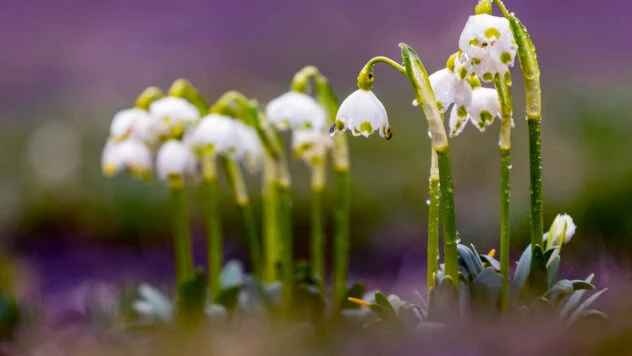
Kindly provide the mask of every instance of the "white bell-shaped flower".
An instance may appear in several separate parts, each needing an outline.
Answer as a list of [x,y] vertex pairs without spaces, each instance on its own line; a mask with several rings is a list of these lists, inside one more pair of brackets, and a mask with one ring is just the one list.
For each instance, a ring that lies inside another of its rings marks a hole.
[[102,153],[102,167],[103,173],[107,176],[113,176],[125,170],[127,170],[134,175],[138,177],[146,177],[152,168],[152,156],[148,147],[142,141],[131,138],[123,141],[117,141],[112,139],[107,142]]
[[509,70],[514,64],[517,49],[517,45],[512,33],[509,22],[506,18],[485,14],[470,16],[461,34],[459,41],[459,47],[467,56],[470,69],[485,81],[491,81],[496,73],[503,73]]
[[470,105],[467,109],[472,122],[481,132],[491,125],[496,117],[500,117],[501,113],[500,100],[497,91],[494,89],[481,87],[477,87],[472,92],[472,100]]
[[332,134],[341,131],[349,130],[355,137],[360,135],[367,137],[377,131],[381,137],[388,139],[392,136],[385,107],[371,90],[358,89],[347,97],[341,104],[336,115],[335,125],[331,127]]
[[450,68],[445,68],[431,74],[429,77],[430,82],[441,111],[446,112],[450,105],[454,104],[465,107],[469,106],[471,102],[472,90],[471,86],[466,79],[460,79]]
[[152,130],[159,136],[163,138],[179,137],[192,125],[200,118],[198,109],[191,103],[184,99],[176,97],[165,97],[152,103],[149,108],[149,112],[155,121]]
[[234,154],[240,150],[240,139],[237,126],[237,121],[230,117],[214,114],[210,114],[203,118],[198,125],[188,132],[185,138],[185,142],[196,152],[201,152],[205,150],[209,150],[214,153],[219,154]]
[[190,149],[180,141],[172,139],[163,144],[158,151],[156,162],[156,168],[159,178],[166,181],[170,180],[181,181],[186,177],[194,174],[196,166],[196,161],[194,156]]
[[122,110],[115,114],[110,125],[110,137],[117,140],[121,140],[131,136],[138,121],[149,120],[151,119],[146,111],[136,108],[131,108]]
[[257,169],[262,161],[263,157],[263,146],[254,128],[251,127],[240,122],[237,123],[239,139],[241,147],[239,155],[237,158],[245,163],[247,167],[252,171]]
[[294,130],[292,138],[292,148],[297,156],[309,163],[314,163],[315,160],[321,160],[325,157],[327,150],[333,146],[333,141],[330,135],[326,132],[322,130]]
[[548,232],[544,234],[544,239],[547,244],[548,248],[559,246],[566,243],[570,242],[576,231],[576,226],[571,216],[565,213],[563,214],[558,214],[555,218]]
[[292,129],[311,129],[309,128],[319,129],[324,127],[326,123],[326,112],[319,103],[310,96],[302,93],[291,91],[280,96],[270,101],[266,108],[266,115],[268,119],[276,128],[281,130]]

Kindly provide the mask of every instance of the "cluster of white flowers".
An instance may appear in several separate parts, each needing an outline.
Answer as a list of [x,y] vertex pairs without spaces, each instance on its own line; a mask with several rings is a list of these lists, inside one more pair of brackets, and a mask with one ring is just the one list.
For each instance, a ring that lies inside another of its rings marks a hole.
[[327,151],[332,145],[332,141],[326,130],[326,123],[327,119],[325,110],[315,99],[308,95],[300,92],[291,91],[280,96],[270,101],[266,108],[266,115],[269,121],[277,128],[281,130],[292,129],[292,147],[296,155],[310,164],[319,161],[326,155]]
[[110,128],[110,135],[102,155],[102,167],[105,174],[110,177],[126,170],[136,176],[147,177],[152,170],[153,153],[156,155],[156,174],[160,179],[167,180],[175,178],[179,180],[196,175],[198,165],[195,153],[201,153],[206,147],[214,154],[227,155],[234,159],[243,160],[251,167],[255,167],[262,154],[261,144],[255,130],[233,118],[212,114],[201,119],[197,108],[186,100],[178,97],[167,97],[154,101],[147,111],[137,108],[122,110],[114,116]]

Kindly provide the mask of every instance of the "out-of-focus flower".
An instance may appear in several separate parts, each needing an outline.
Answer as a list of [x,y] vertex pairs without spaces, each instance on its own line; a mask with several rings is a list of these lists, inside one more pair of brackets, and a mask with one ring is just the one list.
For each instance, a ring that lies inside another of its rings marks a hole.
[[172,139],[163,144],[158,151],[156,162],[156,169],[159,178],[165,181],[183,182],[184,178],[194,174],[196,166],[196,161],[194,156],[190,149],[180,141]]
[[252,168],[256,167],[263,153],[261,143],[254,129],[235,119],[225,116],[215,114],[211,114],[202,119],[199,124],[188,133],[185,137],[185,143],[196,153],[210,152],[220,155],[225,155],[238,160],[243,160]]
[[548,248],[559,246],[570,242],[576,231],[576,226],[571,216],[567,214],[563,213],[556,216],[548,232],[544,234],[544,238],[543,239],[546,243]]
[[459,41],[459,48],[466,54],[470,71],[474,72],[483,80],[488,82],[492,80],[495,74],[500,73],[505,73],[514,63],[517,50],[517,45],[512,33],[509,22],[506,18],[484,14],[470,16],[461,34]]
[[320,129],[324,127],[326,122],[326,114],[324,109],[311,97],[302,93],[291,91],[280,96],[270,101],[266,108],[266,115],[269,121],[277,128],[281,130],[292,129]]
[[152,130],[160,137],[165,138],[175,138],[179,137],[193,124],[200,118],[198,110],[195,106],[184,99],[176,97],[165,97],[152,103],[149,108],[149,113],[155,121],[152,126]]
[[152,321],[158,321],[167,322],[172,319],[173,311],[173,306],[170,300],[158,290],[147,284],[143,283],[138,288],[139,299],[133,303],[133,309],[141,316]]
[[381,137],[388,139],[392,136],[388,120],[388,116],[384,106],[371,90],[358,89],[347,97],[340,106],[337,113],[335,123],[331,130],[332,134],[348,130],[355,136],[361,135],[367,137],[377,131]]
[[465,127],[468,121],[472,121],[472,124],[482,132],[490,125],[492,124],[495,118],[500,116],[500,104],[497,90],[489,88],[477,87],[472,92],[471,104],[468,107],[454,106],[451,112],[449,121],[450,135],[453,136],[459,135]]
[[151,118],[147,112],[138,108],[131,108],[122,110],[115,114],[110,125],[110,138],[117,140],[123,140],[131,136],[136,136],[136,134],[140,134],[139,129],[148,127],[151,120]]
[[296,155],[308,163],[316,163],[324,158],[327,152],[327,150],[333,146],[333,141],[330,135],[326,132],[322,130],[294,130],[292,138],[292,148]]
[[109,140],[106,144],[102,154],[102,167],[103,173],[107,176],[113,176],[127,169],[133,175],[137,177],[147,177],[152,168],[152,156],[150,150],[142,141],[132,138],[122,141]]

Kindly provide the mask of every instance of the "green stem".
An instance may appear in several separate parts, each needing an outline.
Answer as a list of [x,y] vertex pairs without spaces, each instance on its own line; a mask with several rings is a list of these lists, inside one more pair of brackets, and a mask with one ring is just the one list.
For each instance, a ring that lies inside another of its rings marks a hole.
[[428,294],[435,285],[435,275],[438,270],[439,258],[440,202],[440,190],[437,153],[432,149],[431,156],[431,164],[429,180],[429,193],[427,240],[427,271],[426,282]]
[[207,244],[207,255],[208,277],[209,296],[212,301],[217,296],[220,289],[220,275],[223,263],[223,240],[220,213],[219,212],[219,190],[216,172],[216,165],[215,158],[211,156],[206,156],[201,159],[204,179],[202,185],[203,194]]
[[446,275],[451,278],[455,286],[458,282],[457,238],[455,218],[455,211],[453,191],[453,185],[449,150],[447,147],[442,150],[437,152],[439,169],[441,198],[440,202],[441,220],[443,225],[444,245],[444,254]]
[[261,276],[261,260],[260,256],[261,246],[258,235],[258,231],[252,207],[244,178],[239,164],[233,158],[226,158],[224,162],[231,187],[232,187],[236,202],[241,211],[242,219],[244,226],[244,231],[247,238],[253,274],[256,276]]
[[186,192],[183,187],[170,187],[170,201],[172,209],[172,226],[173,230],[175,263],[176,273],[176,281],[178,288],[193,277],[193,263],[191,237],[188,221],[188,212]]
[[541,140],[541,120],[528,120],[529,134],[529,148],[530,170],[530,204],[531,227],[531,242],[533,246],[541,243],[543,234],[543,222],[542,199],[542,163]]
[[501,179],[500,184],[500,264],[502,279],[502,284],[500,300],[500,304],[501,310],[507,310],[509,303],[509,296],[510,290],[509,286],[510,250],[510,210],[511,188],[510,180],[511,164],[511,150],[500,148],[500,175]]
[[501,106],[501,118],[499,138],[500,168],[500,187],[499,191],[500,197],[500,259],[502,282],[500,300],[500,307],[502,311],[507,310],[509,304],[510,290],[509,286],[510,236],[510,210],[511,188],[511,140],[512,118],[513,114],[512,110],[512,97],[510,88],[512,80],[510,71],[503,74],[497,74],[495,77],[495,84]]
[[292,200],[290,188],[279,181],[277,187],[279,194],[279,213],[282,240],[281,249],[282,274],[283,288],[283,294],[284,306],[289,310],[291,310],[294,291],[294,274],[293,251],[292,220]]
[[351,178],[348,169],[334,169],[335,176],[336,194],[337,199],[334,214],[334,237],[333,241],[334,245],[334,267],[334,279],[333,283],[334,293],[334,310],[338,310],[344,301],[347,291],[347,284],[349,264],[349,250],[350,246],[349,239],[349,214],[351,203]]
[[321,291],[324,289],[325,266],[324,261],[324,243],[325,245],[322,211],[322,204],[324,185],[325,164],[323,163],[311,165],[312,173],[312,179],[311,190],[312,194],[311,205],[311,226],[310,257],[313,276],[318,283]]
[[277,169],[273,159],[267,155],[264,158],[264,172],[262,197],[263,201],[263,217],[264,227],[263,231],[264,253],[264,265],[263,276],[265,281],[270,282],[279,280],[278,273],[278,267],[280,264],[281,235],[279,211],[279,199],[277,187]]

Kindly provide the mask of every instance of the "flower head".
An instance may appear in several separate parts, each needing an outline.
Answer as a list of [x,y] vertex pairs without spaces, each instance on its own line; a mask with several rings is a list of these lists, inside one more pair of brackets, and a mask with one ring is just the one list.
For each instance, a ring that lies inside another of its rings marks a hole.
[[391,133],[387,113],[383,105],[377,97],[370,90],[358,89],[347,97],[341,104],[336,115],[336,120],[334,125],[331,130],[332,134],[338,131],[350,130],[355,137],[360,135],[367,137],[377,131],[381,137],[390,139]]
[[478,87],[472,90],[471,99],[469,106],[454,105],[450,114],[449,122],[450,136],[455,136],[461,133],[469,121],[482,132],[490,125],[491,125],[496,117],[500,116],[500,103],[497,91],[495,89]]
[[154,102],[150,105],[149,110],[150,115],[154,118],[154,129],[158,136],[165,138],[178,137],[182,135],[186,129],[198,120],[200,116],[197,108],[186,100],[178,97],[165,97]]
[[451,104],[465,107],[470,106],[472,94],[472,88],[469,82],[465,79],[461,79],[454,73],[454,69],[445,68],[435,72],[429,76],[429,79],[437,100],[440,109],[445,113]]
[[547,246],[550,247],[560,246],[569,242],[572,238],[576,230],[576,226],[571,216],[567,214],[558,214],[555,218],[548,232],[544,234],[544,241],[547,242]]
[[123,141],[110,140],[107,142],[102,154],[102,167],[103,173],[107,176],[113,176],[127,169],[133,175],[139,177],[146,177],[152,168],[152,157],[149,149],[142,141],[131,138]]
[[311,129],[309,128],[319,129],[324,127],[326,122],[326,114],[323,108],[311,97],[302,93],[291,91],[280,96],[270,101],[266,108],[266,115],[269,121],[280,130],[293,129]]
[[292,146],[293,150],[297,156],[309,163],[315,163],[322,160],[326,154],[328,149],[333,145],[333,140],[327,133],[321,130],[294,130],[292,138]]
[[494,74],[507,72],[510,67],[514,65],[515,57],[517,50],[517,45],[510,27],[509,21],[503,17],[499,17],[485,14],[470,16],[461,34],[459,41],[459,48],[466,54],[468,61],[469,69],[485,81],[492,81]]
[[172,139],[163,144],[158,151],[156,162],[156,167],[157,173],[160,179],[173,183],[182,184],[185,177],[193,175],[196,167],[196,161],[194,156],[188,147],[180,141]]

